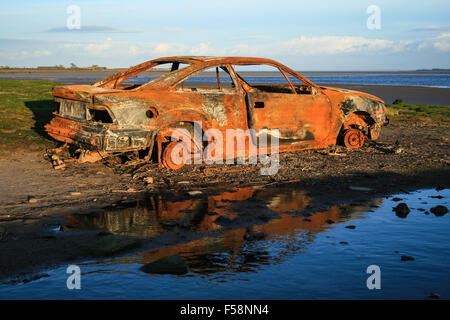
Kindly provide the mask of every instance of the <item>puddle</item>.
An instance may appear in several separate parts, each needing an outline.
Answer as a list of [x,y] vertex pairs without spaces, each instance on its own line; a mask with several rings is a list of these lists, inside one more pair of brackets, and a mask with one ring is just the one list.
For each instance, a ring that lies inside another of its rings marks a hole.
[[64,216],[67,221],[65,225],[70,231],[81,230],[95,230],[109,232],[117,235],[141,237],[152,237],[174,228],[176,223],[183,219],[188,221],[189,229],[193,231],[204,232],[212,232],[222,227],[214,222],[221,216],[237,217],[235,211],[243,200],[253,200],[257,203],[249,209],[269,209],[278,213],[299,211],[307,206],[310,200],[305,191],[285,188],[275,189],[241,188],[234,188],[229,191],[219,194],[178,201],[166,199],[161,195],[154,195],[135,201],[122,202],[112,206],[89,213],[77,213]]
[[[429,210],[438,205],[448,206],[449,190],[422,190],[361,204],[336,206],[305,218],[296,216],[295,212],[307,207],[311,200],[303,190],[242,188],[200,198],[186,200],[166,199],[162,196],[156,196],[85,214],[66,215],[67,225],[74,230],[101,230],[128,236],[151,237],[167,231],[167,223],[189,218],[192,231],[206,233],[203,237],[189,242],[118,257],[78,263],[82,271],[81,290],[68,290],[66,286],[66,266],[44,271],[50,276],[24,284],[0,284],[0,298],[17,299],[242,299],[427,299],[431,292],[439,294],[442,299],[450,299],[450,278],[447,271],[450,266],[450,214],[436,215]],[[248,228],[238,228],[224,231],[214,222],[220,215],[238,216],[239,209],[246,206],[244,200],[252,200],[250,208],[256,213],[269,209],[280,214],[277,219]],[[144,264],[174,254],[181,256],[189,268],[189,273],[181,276],[144,274],[139,268]],[[381,271],[381,290],[369,290],[366,285],[369,265],[378,265]],[[392,208],[403,202],[408,204],[410,211],[406,216],[398,217]],[[402,261],[401,256],[413,256],[413,261]],[[250,234],[260,235],[251,240]]]

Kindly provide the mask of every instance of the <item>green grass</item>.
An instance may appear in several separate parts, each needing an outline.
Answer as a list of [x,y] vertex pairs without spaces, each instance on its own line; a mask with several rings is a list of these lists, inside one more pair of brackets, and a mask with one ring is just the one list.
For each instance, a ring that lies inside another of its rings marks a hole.
[[405,104],[402,100],[397,100],[390,104],[386,104],[388,111],[388,115],[390,118],[392,120],[400,122],[411,122],[420,125],[450,125],[450,106],[426,105]]
[[23,149],[36,150],[54,145],[54,141],[45,133],[44,125],[50,121],[52,117],[52,112],[56,110],[56,105],[51,94],[52,87],[56,84],[50,81],[34,80],[18,80],[0,79],[0,149],[14,149],[18,148]]

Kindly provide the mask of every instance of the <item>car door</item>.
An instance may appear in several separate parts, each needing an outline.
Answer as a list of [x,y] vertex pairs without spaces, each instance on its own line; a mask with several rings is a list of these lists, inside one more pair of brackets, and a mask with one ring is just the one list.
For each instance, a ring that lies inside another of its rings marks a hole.
[[259,79],[254,79],[252,84],[248,83],[237,71],[240,79],[245,81],[244,87],[246,90],[246,100],[249,116],[249,127],[255,129],[257,133],[261,134],[266,131],[269,135],[276,134],[274,129],[278,129],[279,144],[305,143],[306,144],[318,142],[325,139],[328,135],[331,129],[331,105],[328,98],[317,89],[300,84],[288,82],[282,72],[280,77],[287,81],[284,83],[277,79],[278,83],[257,83]]

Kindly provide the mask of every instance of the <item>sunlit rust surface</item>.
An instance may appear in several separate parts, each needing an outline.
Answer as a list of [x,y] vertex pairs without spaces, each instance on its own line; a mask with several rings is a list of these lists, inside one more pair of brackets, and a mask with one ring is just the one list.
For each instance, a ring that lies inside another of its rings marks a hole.
[[[233,139],[244,139],[245,143],[230,152],[225,147],[215,155],[224,158],[236,158],[239,154],[247,157],[255,154],[249,148],[249,143],[258,146],[259,136],[262,132],[270,140],[275,134],[280,142],[278,152],[324,147],[342,142],[347,147],[361,147],[365,139],[377,139],[381,127],[388,123],[385,105],[381,99],[365,93],[343,89],[318,86],[297,72],[275,61],[261,58],[229,57],[165,57],[146,62],[108,77],[91,85],[58,86],[53,88],[53,95],[59,104],[59,111],[46,127],[48,134],[59,141],[90,150],[112,154],[142,150],[147,150],[147,160],[156,149],[158,161],[168,167],[174,167],[165,157],[171,152],[163,152],[170,142],[171,134],[177,129],[186,129],[192,141],[190,156],[194,158],[203,142],[194,141],[193,129],[195,123],[200,126],[207,142],[212,143],[213,137],[208,136],[208,129],[216,129],[226,138],[227,129],[241,129]],[[239,66],[271,66],[280,72],[285,83],[249,85],[240,74]],[[133,84],[129,82],[144,72],[151,73],[160,70],[162,66],[169,66],[165,73],[145,82]],[[193,86],[191,78],[206,76],[214,81]],[[354,141],[354,131],[361,132],[359,143],[347,143]],[[256,131],[258,138],[250,136],[246,133],[249,128]],[[223,78],[229,78],[231,82],[227,84]],[[265,152],[271,153],[270,146]]]

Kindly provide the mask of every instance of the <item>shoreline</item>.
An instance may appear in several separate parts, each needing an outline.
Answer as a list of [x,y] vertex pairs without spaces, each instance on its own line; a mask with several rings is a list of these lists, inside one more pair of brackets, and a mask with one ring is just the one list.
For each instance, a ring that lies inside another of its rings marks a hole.
[[[425,104],[446,106],[450,105],[450,88],[423,86],[393,85],[350,84],[341,84],[331,83],[329,84],[317,83],[318,86],[325,87],[333,87],[359,91],[365,92],[371,94],[380,98],[387,103],[391,103],[397,99],[401,99],[408,104]],[[59,79],[48,75],[48,72],[45,77],[42,75],[32,75],[21,77],[17,75],[11,75],[7,77],[0,73],[0,79],[5,78],[9,80],[41,80],[52,81],[56,84],[68,84],[75,85],[90,84],[98,80],[97,79],[81,77],[81,75],[72,77],[60,77]],[[107,75],[103,73],[98,75],[99,79]]]

